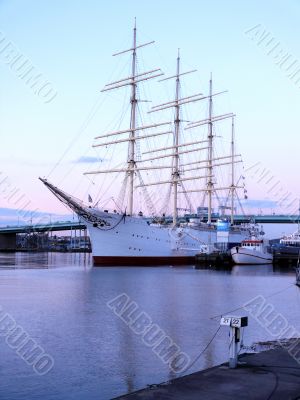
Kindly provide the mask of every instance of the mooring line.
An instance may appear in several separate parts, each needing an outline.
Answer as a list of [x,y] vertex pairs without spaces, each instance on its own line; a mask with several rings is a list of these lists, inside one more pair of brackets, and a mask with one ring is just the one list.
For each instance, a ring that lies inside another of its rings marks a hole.
[[[229,311],[223,313],[209,318],[212,320],[222,317],[222,316],[239,310],[244,308],[244,305],[243,305],[239,307]],[[266,299],[276,295],[283,292],[291,287],[292,287],[296,286],[293,284],[291,284],[285,288],[270,294],[271,295],[265,296]]]

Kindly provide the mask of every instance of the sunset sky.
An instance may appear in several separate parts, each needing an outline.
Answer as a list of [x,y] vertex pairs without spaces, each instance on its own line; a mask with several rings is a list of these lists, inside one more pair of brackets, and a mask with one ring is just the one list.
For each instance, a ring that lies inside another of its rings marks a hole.
[[[168,76],[174,74],[174,65],[179,47],[184,70],[198,69],[187,85],[196,92],[207,92],[209,76],[212,71],[216,90],[229,90],[223,99],[225,112],[233,111],[237,115],[236,126],[237,147],[243,158],[249,201],[247,208],[253,212],[279,212],[288,213],[287,202],[295,202],[300,196],[296,163],[299,157],[300,55],[299,39],[300,29],[299,23],[300,5],[298,1],[238,1],[170,0],[145,2],[140,0],[85,1],[65,0],[40,1],[28,0],[0,0],[0,127],[1,131],[0,224],[13,220],[11,209],[17,209],[21,204],[27,209],[49,214],[70,214],[38,180],[39,176],[45,177],[72,194],[85,200],[90,191],[94,196],[98,189],[82,173],[95,167],[95,160],[105,159],[105,153],[91,148],[94,137],[114,128],[110,121],[114,119],[117,112],[100,92],[105,84],[118,77],[117,73],[122,72],[113,53],[131,47],[133,22],[136,16],[140,43],[156,40],[153,49],[142,54],[149,67],[160,67]],[[39,75],[45,86],[39,93],[21,78],[12,63],[18,56]],[[17,195],[23,199],[16,205]],[[289,200],[281,200],[286,195]]]

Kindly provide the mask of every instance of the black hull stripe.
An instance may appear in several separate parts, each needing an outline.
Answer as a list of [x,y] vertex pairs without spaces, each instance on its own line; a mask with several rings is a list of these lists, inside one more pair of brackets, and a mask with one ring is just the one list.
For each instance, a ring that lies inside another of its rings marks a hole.
[[93,256],[94,265],[97,266],[149,266],[172,265],[178,265],[195,264],[195,256],[183,256],[173,257],[169,256],[163,257],[145,257],[141,256],[133,257],[127,256],[129,257],[119,256]]

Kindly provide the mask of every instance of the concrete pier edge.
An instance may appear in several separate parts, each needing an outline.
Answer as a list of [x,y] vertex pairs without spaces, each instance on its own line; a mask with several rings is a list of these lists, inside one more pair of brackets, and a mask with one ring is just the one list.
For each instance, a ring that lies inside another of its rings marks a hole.
[[[268,342],[272,348],[268,350],[264,350],[257,353],[245,353],[239,356],[239,367],[235,369],[229,369],[228,362],[203,370],[186,375],[158,384],[153,384],[143,389],[113,398],[113,400],[147,400],[162,399],[166,400],[170,399],[179,400],[205,400],[238,399],[265,400],[269,399],[276,400],[295,400],[300,399],[300,338],[294,338],[285,340],[283,348],[278,342]],[[296,343],[297,352],[293,352],[296,356],[294,357],[285,349],[292,346]]]

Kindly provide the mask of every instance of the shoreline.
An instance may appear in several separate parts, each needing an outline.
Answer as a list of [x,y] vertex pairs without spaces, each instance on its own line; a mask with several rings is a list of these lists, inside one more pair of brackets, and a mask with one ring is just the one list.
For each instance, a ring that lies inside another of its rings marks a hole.
[[292,347],[297,349],[298,361],[300,356],[300,338],[283,339],[284,346],[280,345],[277,341],[262,342],[255,344],[263,349],[255,353],[244,353],[239,356],[239,363],[237,369],[230,369],[227,362],[213,367],[176,378],[170,381],[154,384],[140,390],[113,398],[113,400],[150,400],[154,399],[195,400],[201,398],[201,400],[236,399],[266,400],[267,399],[295,399],[300,397],[300,365],[289,353],[284,347],[288,347]]

